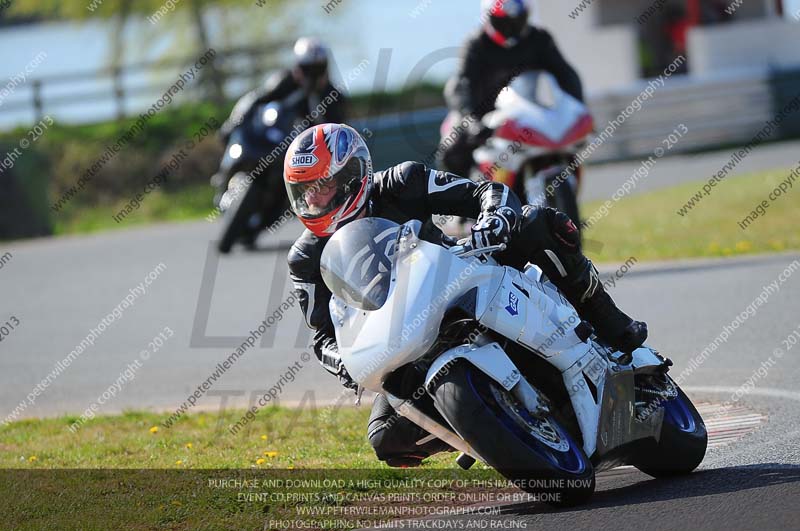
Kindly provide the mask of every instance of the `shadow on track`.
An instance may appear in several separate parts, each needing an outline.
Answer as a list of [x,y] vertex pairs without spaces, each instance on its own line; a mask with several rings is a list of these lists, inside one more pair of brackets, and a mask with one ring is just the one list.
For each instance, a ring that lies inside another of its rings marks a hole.
[[[747,490],[791,484],[800,482],[800,466],[771,463],[699,471],[687,476],[668,479],[653,479],[642,473],[636,472],[612,478],[598,476],[598,490],[587,504],[582,506],[559,510],[538,502],[503,507],[501,515],[528,515],[554,513],[578,513],[606,507],[620,507],[651,503],[658,501],[668,501],[740,492]],[[604,483],[612,482],[617,484],[623,480],[627,485],[603,489]]]

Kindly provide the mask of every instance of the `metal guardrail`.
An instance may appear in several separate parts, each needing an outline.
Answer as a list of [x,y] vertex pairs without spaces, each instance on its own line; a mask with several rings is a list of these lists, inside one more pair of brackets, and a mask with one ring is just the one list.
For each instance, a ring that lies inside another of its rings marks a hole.
[[[774,98],[767,77],[748,77],[743,78],[708,80],[698,80],[690,78],[671,80],[643,105],[641,110],[631,115],[615,133],[612,138],[597,150],[592,159],[597,161],[640,157],[650,155],[666,136],[673,132],[677,124],[684,124],[689,132],[672,148],[673,152],[697,151],[723,145],[743,143],[749,140],[773,115]],[[602,129],[636,98],[639,92],[634,89],[610,95],[592,101],[590,105],[595,116],[597,130]]]

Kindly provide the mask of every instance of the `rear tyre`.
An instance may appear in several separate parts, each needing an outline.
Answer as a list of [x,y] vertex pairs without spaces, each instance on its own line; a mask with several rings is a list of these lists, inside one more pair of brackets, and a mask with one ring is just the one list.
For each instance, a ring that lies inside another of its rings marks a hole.
[[683,475],[690,473],[702,462],[707,448],[707,432],[703,420],[692,403],[681,389],[674,383],[678,396],[664,403],[665,415],[659,440],[649,439],[641,443],[638,457],[634,465],[643,472],[656,478]]
[[567,179],[556,186],[552,194],[547,195],[547,205],[567,214],[577,227],[581,227],[581,223],[577,198],[571,182]]
[[435,406],[461,437],[470,444],[487,463],[523,490],[540,497],[542,501],[555,506],[570,506],[584,503],[593,493],[595,486],[594,468],[582,449],[562,426],[551,416],[542,420],[534,418],[510,393],[465,360],[459,360],[444,374],[437,379],[433,392]]

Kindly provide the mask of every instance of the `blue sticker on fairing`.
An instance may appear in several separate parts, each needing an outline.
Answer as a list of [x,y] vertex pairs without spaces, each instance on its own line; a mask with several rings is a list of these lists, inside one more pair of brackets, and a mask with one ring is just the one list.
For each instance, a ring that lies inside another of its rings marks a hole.
[[519,300],[517,296],[513,292],[509,292],[508,306],[505,307],[509,314],[513,316],[518,315],[518,304]]

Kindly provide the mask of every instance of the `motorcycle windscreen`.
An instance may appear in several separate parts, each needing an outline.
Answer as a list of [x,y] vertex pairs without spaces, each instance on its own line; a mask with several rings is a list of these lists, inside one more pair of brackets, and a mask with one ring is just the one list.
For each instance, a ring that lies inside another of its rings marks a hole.
[[335,232],[326,245],[322,253],[320,267],[323,280],[332,293],[347,304],[366,311],[374,311],[380,309],[386,301],[389,293],[397,236],[401,226],[383,218],[365,218],[351,222]]
[[552,108],[557,105],[557,100],[555,90],[559,88],[554,78],[550,74],[535,70],[526,71],[519,75],[510,82],[508,89],[519,97],[538,106],[546,108]]

